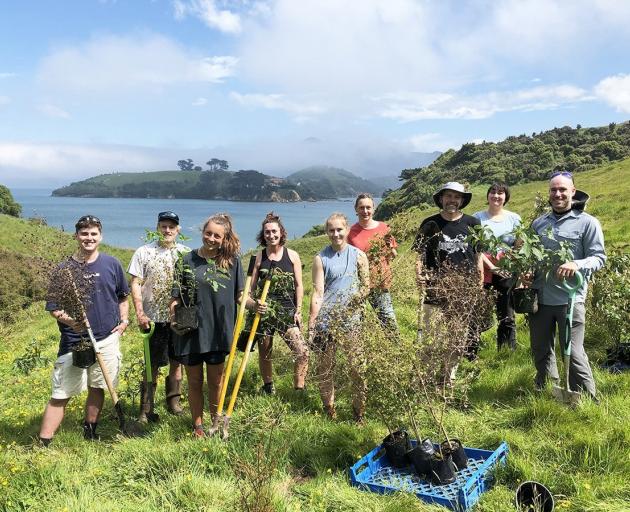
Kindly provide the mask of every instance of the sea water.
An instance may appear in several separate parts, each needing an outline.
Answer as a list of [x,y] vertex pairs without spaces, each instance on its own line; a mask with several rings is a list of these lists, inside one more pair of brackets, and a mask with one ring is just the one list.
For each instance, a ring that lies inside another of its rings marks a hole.
[[72,232],[78,218],[87,214],[95,215],[102,220],[104,243],[119,247],[135,248],[142,244],[146,229],[155,229],[158,211],[171,210],[179,215],[183,234],[192,238],[186,244],[195,247],[200,245],[200,230],[205,219],[213,213],[223,212],[231,215],[244,251],[258,246],[255,239],[261,227],[261,223],[267,213],[272,211],[280,216],[287,230],[289,239],[300,237],[314,225],[322,224],[331,213],[340,212],[348,216],[350,223],[356,222],[354,199],[288,203],[262,202],[241,202],[214,200],[174,199],[104,198],[52,197],[50,189],[23,189],[10,189],[15,200],[22,205],[22,217],[43,217],[48,225]]

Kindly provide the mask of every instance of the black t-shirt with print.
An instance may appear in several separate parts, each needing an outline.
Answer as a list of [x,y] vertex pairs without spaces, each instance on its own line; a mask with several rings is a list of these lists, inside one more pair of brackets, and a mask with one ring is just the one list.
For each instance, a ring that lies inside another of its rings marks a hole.
[[[462,265],[473,267],[476,261],[476,248],[465,240],[469,233],[469,228],[476,225],[480,225],[480,221],[475,217],[464,214],[458,219],[454,221],[445,220],[439,213],[425,219],[421,224],[413,246],[416,251],[424,256],[424,264],[427,269],[436,270],[442,263],[447,262],[457,266]],[[431,222],[435,223],[433,230],[425,228]],[[429,233],[423,233],[424,229]]]

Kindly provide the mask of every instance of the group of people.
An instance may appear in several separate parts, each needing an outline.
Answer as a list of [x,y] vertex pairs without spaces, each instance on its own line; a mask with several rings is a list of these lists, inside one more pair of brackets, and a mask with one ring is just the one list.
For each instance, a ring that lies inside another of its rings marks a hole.
[[[263,219],[257,241],[263,247],[256,255],[250,290],[246,290],[240,255],[240,242],[229,214],[213,214],[203,223],[200,247],[191,250],[178,242],[180,228],[178,215],[168,210],[157,214],[157,239],[136,250],[127,270],[132,279],[130,288],[119,261],[98,251],[102,236],[102,222],[91,214],[80,218],[74,226],[78,249],[59,269],[73,267],[90,278],[90,291],[83,318],[75,318],[60,300],[48,300],[46,308],[58,322],[61,339],[52,377],[52,396],[44,412],[38,439],[47,446],[61,423],[68,400],[88,388],[83,426],[85,439],[98,439],[96,428],[103,404],[106,385],[98,363],[85,370],[72,366],[72,348],[83,339],[87,324],[91,326],[107,370],[116,383],[121,361],[119,341],[129,324],[128,296],[131,292],[139,327],[144,330],[155,324],[150,341],[152,379],[155,384],[160,367],[169,366],[165,392],[169,413],[183,414],[180,399],[183,365],[186,375],[193,436],[206,437],[204,422],[204,378],[207,383],[210,416],[216,415],[224,373],[224,363],[233,341],[235,318],[240,304],[263,318],[255,333],[263,393],[274,393],[272,355],[274,333],[279,334],[291,350],[294,361],[293,382],[296,394],[304,391],[310,351],[317,351],[317,379],[324,410],[332,420],[336,417],[333,372],[338,347],[346,352],[351,374],[354,421],[363,422],[367,393],[366,354],[352,342],[362,325],[364,304],[371,304],[380,323],[394,343],[400,335],[390,293],[392,281],[391,263],[397,254],[397,243],[386,224],[373,219],[374,199],[368,194],[360,194],[354,203],[358,222],[351,226],[344,214],[332,213],[324,227],[330,243],[314,257],[312,268],[313,285],[306,338],[302,329],[303,284],[300,254],[286,246],[287,233],[281,219],[271,212]],[[555,325],[561,325],[567,294],[561,292],[561,280],[581,271],[586,279],[578,292],[572,328],[571,387],[595,396],[595,385],[584,348],[584,301],[588,278],[605,263],[602,229],[596,219],[583,211],[587,195],[576,190],[570,173],[554,173],[549,183],[549,200],[552,210],[532,223],[546,245],[553,249],[560,240],[571,243],[574,259],[559,266],[554,276],[537,276],[531,285],[539,290],[539,311],[530,316],[531,345],[536,369],[535,387],[542,388],[547,378],[559,380],[554,353]],[[497,265],[496,257],[482,254],[474,244],[468,243],[469,227],[482,224],[503,240],[507,252],[517,242],[511,233],[521,222],[520,216],[504,209],[511,195],[504,183],[495,183],[487,191],[488,209],[469,216],[462,212],[473,196],[458,182],[448,182],[432,196],[440,211],[422,222],[414,245],[417,255],[416,280],[426,290],[443,264],[478,271],[479,285],[496,289],[497,346],[516,348],[516,326],[510,300],[510,281]],[[141,386],[140,422],[155,421],[153,396],[146,379]],[[429,294],[423,294],[423,316],[418,328],[420,344],[423,330],[439,311],[442,304]],[[479,330],[470,328],[467,356],[474,360],[479,346]],[[276,273],[266,301],[260,300],[260,290],[272,267]],[[192,311],[192,324],[185,320],[184,310]],[[559,328],[561,345],[568,342]]]

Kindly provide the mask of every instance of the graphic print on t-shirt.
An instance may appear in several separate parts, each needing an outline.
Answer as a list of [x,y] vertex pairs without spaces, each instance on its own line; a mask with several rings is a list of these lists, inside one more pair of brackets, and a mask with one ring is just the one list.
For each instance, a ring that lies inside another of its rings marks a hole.
[[449,255],[459,252],[465,253],[468,248],[468,244],[465,240],[467,236],[460,234],[452,238],[447,235],[448,234],[443,233],[442,236],[443,240],[440,240],[438,246],[439,250],[446,252]]

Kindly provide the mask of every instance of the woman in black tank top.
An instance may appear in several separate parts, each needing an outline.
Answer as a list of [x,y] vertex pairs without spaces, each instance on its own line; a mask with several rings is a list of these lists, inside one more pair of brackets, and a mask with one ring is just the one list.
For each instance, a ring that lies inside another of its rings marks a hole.
[[[252,276],[251,297],[259,296],[266,275],[272,264],[276,267],[265,305],[258,304],[256,308],[262,315],[255,338],[259,346],[259,367],[263,382],[262,391],[270,394],[274,394],[272,359],[273,337],[276,331],[280,334],[293,353],[294,364],[294,389],[303,390],[308,367],[308,348],[301,332],[301,317],[303,293],[302,274],[302,264],[298,253],[285,247],[287,233],[279,217],[270,212],[264,219],[257,240],[264,248],[257,255],[255,267]],[[249,333],[246,328],[241,335],[241,340],[247,339]]]

